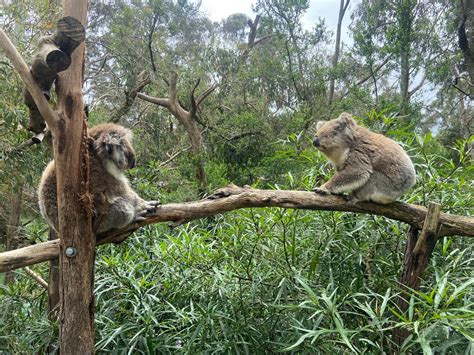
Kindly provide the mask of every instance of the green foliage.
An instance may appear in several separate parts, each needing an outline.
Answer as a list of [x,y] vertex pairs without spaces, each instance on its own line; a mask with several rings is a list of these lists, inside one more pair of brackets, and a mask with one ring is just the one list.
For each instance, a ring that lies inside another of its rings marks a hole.
[[[417,185],[403,200],[424,205],[431,200],[442,204],[443,212],[474,215],[472,148],[469,123],[473,103],[452,89],[450,67],[460,57],[453,46],[457,23],[454,4],[443,1],[363,1],[354,8],[351,30],[355,45],[345,45],[337,68],[330,66],[333,44],[324,21],[317,22],[311,30],[304,28],[302,18],[311,2],[258,0],[254,8],[261,17],[256,39],[265,39],[248,49],[247,16],[235,13],[220,23],[211,22],[193,1],[91,1],[85,93],[90,109],[89,125],[108,121],[144,69],[150,71],[154,80],[143,91],[158,97],[166,97],[169,70],[178,71],[178,97],[184,108],[190,108],[190,93],[198,78],[197,97],[216,81],[218,88],[198,107],[198,123],[203,135],[203,151],[194,157],[185,131],[167,110],[135,100],[120,123],[133,127],[138,165],[127,174],[132,186],[145,199],[160,199],[164,204],[198,199],[195,172],[196,159],[204,160],[209,192],[228,183],[248,184],[258,188],[308,190],[328,180],[334,169],[312,146],[312,127],[317,120],[335,118],[342,110],[354,113],[360,124],[397,140],[411,154],[417,169]],[[244,209],[175,227],[156,225],[142,229],[120,245],[100,246],[96,261],[96,349],[98,353],[374,353],[391,353],[392,330],[405,328],[410,334],[401,351],[408,353],[468,354],[474,350],[473,241],[458,237],[440,239],[419,291],[412,293],[408,311],[403,313],[395,306],[401,290],[397,287],[407,230],[406,225],[376,216],[333,212],[273,209]],[[20,229],[25,241],[46,240],[46,228],[35,207],[34,187],[51,153],[45,145],[21,150],[14,149],[30,137],[24,129],[29,115],[21,102],[22,85],[8,61],[0,56],[0,238],[5,232],[9,197],[22,189],[25,200]],[[57,346],[57,323],[47,321],[47,294],[19,269],[16,283],[0,286],[0,352],[13,353],[47,352],[49,345]],[[13,2],[5,7],[5,16],[0,19],[24,56],[28,59],[39,36],[50,30],[60,12],[47,1]],[[433,87],[423,94],[409,97],[408,105],[401,111],[398,84],[402,49],[409,48],[410,86],[414,86],[424,73]],[[336,78],[335,103],[327,106],[328,79]],[[46,279],[47,264],[33,268]]]

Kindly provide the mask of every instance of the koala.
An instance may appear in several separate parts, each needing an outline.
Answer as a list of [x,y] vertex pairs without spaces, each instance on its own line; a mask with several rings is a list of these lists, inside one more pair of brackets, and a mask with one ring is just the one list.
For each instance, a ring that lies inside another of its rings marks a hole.
[[[112,229],[124,227],[132,222],[142,220],[157,208],[159,201],[146,201],[139,197],[131,187],[123,171],[135,167],[135,153],[131,144],[132,134],[130,130],[115,124],[105,123],[92,128],[88,132],[91,141],[89,145],[90,159],[90,190],[93,206],[93,229],[95,233],[101,233]],[[38,190],[40,212],[51,228],[58,231],[58,219],[55,165],[54,160],[48,164],[43,173]]]
[[332,178],[314,191],[320,193],[330,193],[337,194],[346,193],[350,194],[349,202],[354,203],[361,201],[370,201],[382,204],[387,204],[395,201],[403,195],[415,185],[416,175],[412,161],[404,150],[394,141],[380,134],[375,133],[357,124],[350,114],[342,113],[338,118],[328,121],[321,121],[317,123],[317,131],[313,141],[314,146],[326,156],[335,167],[336,173]]

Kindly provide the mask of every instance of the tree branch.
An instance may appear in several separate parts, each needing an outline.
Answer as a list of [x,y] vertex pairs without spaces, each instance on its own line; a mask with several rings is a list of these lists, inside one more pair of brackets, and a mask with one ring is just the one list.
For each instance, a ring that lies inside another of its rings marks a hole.
[[159,98],[147,95],[143,93],[140,92],[136,95],[141,99],[148,102],[153,103],[158,105],[169,109],[170,105],[170,102],[168,98]]
[[409,98],[413,96],[423,85],[426,79],[426,72],[424,72],[422,77],[419,82],[412,90],[408,92],[408,96]]
[[125,101],[121,107],[112,115],[111,121],[116,123],[120,121],[121,117],[122,117],[129,112],[137,96],[144,87],[152,82],[151,77],[149,71],[144,70],[137,75],[136,81],[133,87],[129,90],[125,92]]
[[[318,210],[339,211],[380,215],[395,220],[404,222],[418,229],[422,229],[427,212],[426,208],[421,206],[399,202],[386,205],[365,202],[349,205],[344,197],[333,195],[322,195],[308,191],[272,190],[261,190],[250,188],[241,188],[232,184],[217,191],[206,199],[191,202],[170,204],[159,206],[156,212],[145,220],[131,224],[123,229],[111,231],[97,236],[97,245],[113,242],[121,241],[136,230],[145,225],[168,221],[178,224],[242,208],[267,207],[275,207],[312,210]],[[58,257],[59,251],[58,241],[50,241],[8,252],[0,253],[0,273],[53,259]],[[451,236],[456,235],[474,237],[474,217],[447,214],[441,212],[439,220],[440,227],[439,236]]]

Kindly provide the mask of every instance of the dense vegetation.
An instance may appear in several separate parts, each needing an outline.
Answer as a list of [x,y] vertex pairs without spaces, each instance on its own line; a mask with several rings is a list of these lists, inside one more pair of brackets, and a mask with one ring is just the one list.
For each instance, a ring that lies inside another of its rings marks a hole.
[[[336,28],[328,28],[322,20],[307,29],[301,20],[310,5],[308,0],[256,0],[254,7],[259,19],[236,13],[217,23],[208,19],[196,3],[183,0],[152,0],[144,1],[91,1],[87,41],[87,61],[84,90],[91,124],[113,120],[134,129],[139,166],[128,173],[133,186],[145,198],[160,198],[163,203],[193,200],[230,182],[269,189],[310,189],[331,177],[330,164],[310,145],[314,122],[335,117],[342,111],[352,112],[360,123],[399,141],[414,160],[418,175],[416,188],[403,199],[411,203],[440,202],[444,211],[468,216],[474,213],[472,79],[458,41],[461,1],[363,1],[351,4],[344,17],[351,39],[335,54]],[[98,352],[137,353],[197,352],[270,353],[283,351],[315,353],[389,353],[392,330],[401,326],[411,332],[402,350],[408,352],[467,354],[474,351],[474,242],[468,238],[445,238],[439,241],[419,292],[412,294],[408,311],[402,314],[395,305],[407,225],[368,215],[276,209],[246,209],[179,226],[154,225],[138,231],[124,243],[99,247],[96,260],[96,346]],[[0,56],[0,250],[21,246],[47,240],[47,226],[39,215],[34,192],[42,170],[52,155],[47,143],[24,147],[28,137],[28,112],[22,101],[22,83],[9,62]],[[20,269],[12,275],[0,275],[0,352],[13,353],[44,351],[54,342],[58,324],[47,319],[47,292]],[[22,54],[29,59],[40,36],[51,30],[62,12],[55,2],[31,0],[5,4],[0,21]],[[141,90],[154,97],[167,97],[170,71],[178,73],[177,95],[183,108],[192,109],[193,101],[214,84],[218,85],[198,106],[195,118],[203,140],[198,150],[191,148],[189,133],[168,110],[130,95],[146,70],[152,81]],[[34,266],[33,270],[47,279],[47,263]],[[205,179],[196,179],[196,167],[203,166]],[[334,18],[340,10],[334,1]]]

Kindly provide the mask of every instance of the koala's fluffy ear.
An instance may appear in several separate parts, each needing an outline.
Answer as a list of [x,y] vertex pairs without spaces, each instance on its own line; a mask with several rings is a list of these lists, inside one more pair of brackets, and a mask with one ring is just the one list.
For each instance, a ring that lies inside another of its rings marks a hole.
[[351,114],[344,112],[339,116],[339,118],[340,120],[349,127],[357,125],[356,121],[353,119]]
[[316,125],[316,130],[319,130],[326,121],[318,121]]

